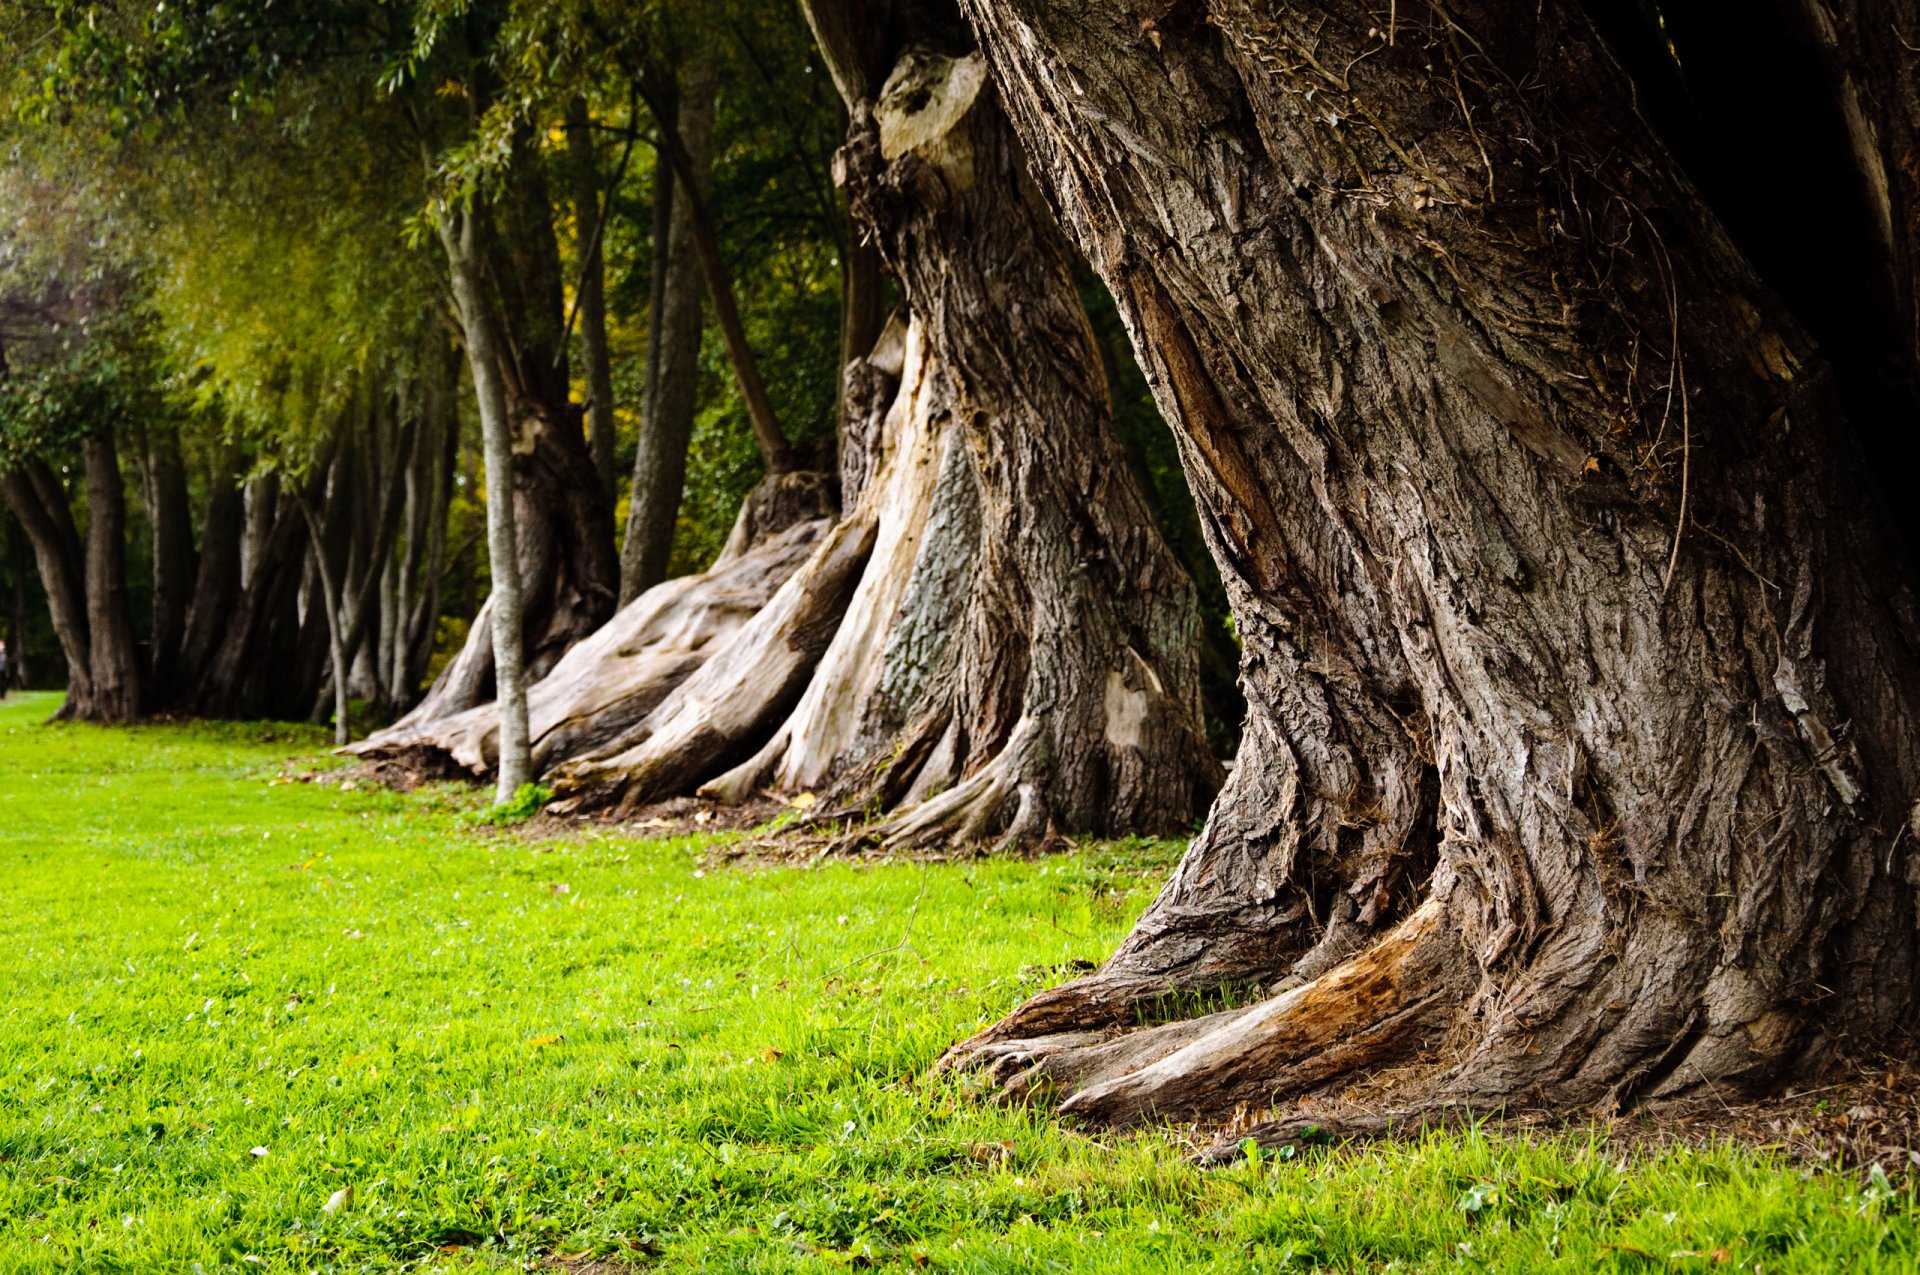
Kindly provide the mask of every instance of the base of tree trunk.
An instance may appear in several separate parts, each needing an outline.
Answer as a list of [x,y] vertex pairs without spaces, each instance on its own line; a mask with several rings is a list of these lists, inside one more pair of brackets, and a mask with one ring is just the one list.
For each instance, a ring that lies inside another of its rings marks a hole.
[[[831,480],[822,474],[790,473],[767,478],[748,495],[725,549],[705,573],[666,581],[643,594],[589,638],[576,646],[529,693],[530,733],[537,772],[609,744],[645,718],[731,639],[808,559],[831,525]],[[493,773],[498,757],[498,720],[491,702],[451,713],[443,708],[468,694],[438,693],[473,676],[455,663],[430,698],[403,720],[344,751],[369,760],[435,775],[451,771],[485,778]]]
[[1025,167],[976,57],[935,56],[916,46],[902,53],[873,101],[853,100],[854,125],[838,163],[859,219],[900,279],[906,303],[869,355],[848,368],[847,516],[766,609],[623,740],[556,773],[568,809],[630,809],[691,792],[729,802],[763,793],[812,798],[821,817],[857,825],[847,842],[897,849],[1035,844],[1060,833],[1171,834],[1188,829],[1219,775],[1206,748],[1198,694],[1198,609],[1192,585],[1161,538],[1114,434],[1099,354],[1052,224],[1021,188]]

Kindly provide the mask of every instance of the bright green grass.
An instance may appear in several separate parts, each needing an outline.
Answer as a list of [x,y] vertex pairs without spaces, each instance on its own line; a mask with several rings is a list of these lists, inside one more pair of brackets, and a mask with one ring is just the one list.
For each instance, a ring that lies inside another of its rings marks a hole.
[[[851,1264],[967,1271],[1592,1270],[1708,1269],[1794,1271],[1920,1269],[1915,1200],[1734,1150],[1678,1151],[1630,1162],[1580,1137],[1533,1143],[1477,1135],[1199,1172],[1162,1136],[1086,1138],[1026,1112],[995,1110],[921,1077],[938,1051],[1033,991],[1051,963],[1106,953],[1164,874],[1171,846],[1092,849],[1036,862],[699,871],[698,845],[596,835],[541,846],[473,826],[468,794],[396,795],[272,781],[292,757],[309,766],[320,739],[302,728],[41,728],[51,699],[0,704],[0,1270],[367,1270],[533,1266],[583,1252],[660,1270],[828,1270]],[[355,1206],[331,1216],[320,1206],[350,1184]],[[969,1153],[1005,1141],[1013,1154],[998,1164]]]

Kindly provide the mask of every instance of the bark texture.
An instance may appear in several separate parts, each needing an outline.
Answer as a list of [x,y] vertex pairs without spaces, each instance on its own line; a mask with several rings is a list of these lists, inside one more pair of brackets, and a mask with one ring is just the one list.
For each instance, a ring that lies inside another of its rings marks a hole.
[[899,279],[911,315],[891,324],[862,366],[851,369],[842,483],[849,514],[780,593],[731,642],[625,737],[559,772],[559,789],[577,804],[641,804],[694,790],[731,801],[765,788],[825,795],[824,809],[889,811],[861,834],[894,845],[1031,841],[1058,831],[1170,831],[1189,822],[1210,777],[1197,703],[1196,612],[1191,585],[1158,535],[1112,434],[1101,363],[1050,221],[1024,194],[1023,162],[977,57],[914,46],[900,55],[884,81],[853,102],[855,125],[839,164],[858,220]]
[[[1920,681],[1911,586],[1869,488],[1830,368],[1754,275],[1634,109],[1632,87],[1577,6],[1555,0],[1379,5],[963,0],[1049,196],[1116,298],[1181,450],[1244,642],[1248,728],[1231,778],[1178,872],[1113,959],[1087,981],[1049,992],[949,1056],[1092,1075],[1069,1099],[1090,1116],[1225,1115],[1237,1101],[1271,1106],[1439,1047],[1424,1083],[1429,1100],[1618,1105],[1707,1085],[1762,1088],[1809,1065],[1844,1035],[1887,1036],[1908,1027],[1916,992],[1914,803]],[[1110,1032],[1156,996],[1228,978],[1275,991],[1205,1046],[1175,1030],[1137,1043],[1116,1074],[1063,1032]],[[1369,998],[1366,1016],[1333,991],[1388,968],[1417,973],[1413,990]],[[1374,1042],[1336,1067],[1305,1064],[1334,1040]],[[1404,943],[1415,918],[1436,918],[1420,944]]]

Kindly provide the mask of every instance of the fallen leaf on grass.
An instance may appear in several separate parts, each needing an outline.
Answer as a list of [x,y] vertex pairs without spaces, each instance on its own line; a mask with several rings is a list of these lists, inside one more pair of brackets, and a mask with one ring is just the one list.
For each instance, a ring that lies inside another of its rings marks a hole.
[[354,1188],[350,1184],[334,1192],[322,1207],[324,1212],[331,1214],[342,1212],[351,1208],[354,1200]]

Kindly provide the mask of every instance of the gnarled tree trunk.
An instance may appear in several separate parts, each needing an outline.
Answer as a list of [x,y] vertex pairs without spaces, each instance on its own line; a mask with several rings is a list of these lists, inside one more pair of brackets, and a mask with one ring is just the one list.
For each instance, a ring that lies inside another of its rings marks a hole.
[[740,634],[622,739],[559,772],[558,789],[579,804],[648,802],[694,790],[733,800],[765,787],[825,794],[825,809],[883,808],[889,817],[861,834],[891,845],[1031,841],[1056,831],[1169,831],[1187,825],[1211,778],[1197,703],[1197,614],[1191,585],[1159,537],[1112,433],[1100,358],[1050,221],[1023,194],[1023,162],[977,56],[936,52],[928,43],[965,35],[957,22],[886,31],[871,77],[847,81],[856,124],[840,163],[857,215],[899,279],[911,317],[894,324],[849,383],[856,397],[844,446],[847,516],[802,569]]
[[[1743,260],[1635,110],[1630,84],[1581,11],[1564,0],[1382,5],[964,0],[1045,187],[1118,301],[1181,449],[1245,644],[1246,740],[1204,833],[1117,955],[1088,980],[1043,995],[949,1057],[996,1060],[1014,1089],[1055,1078],[1068,1108],[1095,1119],[1215,1116],[1348,1086],[1364,1069],[1434,1056],[1413,1088],[1428,1101],[1622,1105],[1702,1087],[1760,1088],[1816,1063],[1841,1037],[1881,1037],[1909,1027],[1916,992],[1914,791],[1920,776],[1920,679],[1910,578],[1877,509],[1829,367]],[[1107,1038],[1155,995],[1248,980],[1275,993],[1253,1009]]]

